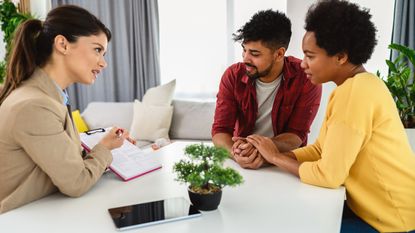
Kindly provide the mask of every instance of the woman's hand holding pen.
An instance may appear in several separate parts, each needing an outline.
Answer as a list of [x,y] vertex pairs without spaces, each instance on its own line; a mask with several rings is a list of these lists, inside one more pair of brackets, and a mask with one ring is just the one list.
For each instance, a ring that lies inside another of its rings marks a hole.
[[100,143],[110,150],[121,147],[123,144],[125,139],[129,141],[135,145],[136,143],[137,142],[129,137],[129,133],[126,129],[115,127],[114,127],[101,139]]
[[127,130],[120,128],[119,127],[116,131],[117,136],[119,139],[123,139],[123,140],[125,139],[129,141],[131,143],[135,145],[136,145],[136,140],[133,139],[129,137],[129,132]]

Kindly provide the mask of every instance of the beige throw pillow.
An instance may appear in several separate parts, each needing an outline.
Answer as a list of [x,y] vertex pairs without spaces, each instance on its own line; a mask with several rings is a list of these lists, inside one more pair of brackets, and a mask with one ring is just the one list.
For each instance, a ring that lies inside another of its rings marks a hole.
[[156,139],[163,138],[169,139],[169,133],[173,112],[173,106],[171,106],[176,83],[176,81],[174,80],[169,83],[148,89],[143,97],[143,101],[141,102],[135,99],[133,106],[133,119],[130,131],[131,137],[137,140],[155,141]]
[[151,105],[171,105],[175,89],[176,84],[176,80],[174,79],[168,83],[155,87],[149,88],[146,92],[143,98],[142,102]]
[[160,138],[164,138],[168,139],[170,137],[168,135],[171,123],[173,112],[173,106],[165,106],[149,105],[145,103],[135,100],[133,108],[134,116],[130,132],[131,132],[131,137],[137,140],[143,140],[154,141]]

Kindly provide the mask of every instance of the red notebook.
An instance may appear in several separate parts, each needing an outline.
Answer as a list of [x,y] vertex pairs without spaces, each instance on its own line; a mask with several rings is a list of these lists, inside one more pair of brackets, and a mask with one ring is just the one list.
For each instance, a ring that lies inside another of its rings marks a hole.
[[[123,180],[126,181],[139,177],[143,175],[161,168],[162,167],[160,162],[155,156],[154,152],[144,151],[142,150],[127,140],[124,140],[123,145],[119,148],[112,150],[113,160],[109,168],[118,176]],[[97,129],[95,130],[91,130],[85,133],[81,133],[80,136],[82,143],[82,145],[88,153],[96,144],[97,144],[109,129]]]

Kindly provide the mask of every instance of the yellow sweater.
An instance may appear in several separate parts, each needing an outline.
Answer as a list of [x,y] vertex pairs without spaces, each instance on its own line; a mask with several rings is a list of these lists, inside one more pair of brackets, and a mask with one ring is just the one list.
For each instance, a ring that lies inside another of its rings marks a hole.
[[348,79],[334,90],[330,97],[325,118],[318,138],[314,144],[293,151],[298,161],[302,162],[299,171],[302,182],[323,187],[336,188],[343,184],[347,192],[347,202],[350,208],[360,217],[378,230],[384,232],[398,232],[415,230],[415,157],[410,146],[394,102],[387,88],[381,80],[372,74],[368,73],[362,73]]

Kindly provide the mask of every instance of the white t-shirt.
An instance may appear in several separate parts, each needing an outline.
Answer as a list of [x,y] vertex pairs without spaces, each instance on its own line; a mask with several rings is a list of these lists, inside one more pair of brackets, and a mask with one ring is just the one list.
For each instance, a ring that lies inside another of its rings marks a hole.
[[283,76],[282,73],[279,77],[270,83],[266,83],[262,82],[258,79],[256,81],[256,90],[258,109],[258,113],[253,133],[268,137],[273,137],[274,133],[272,123],[271,113],[275,98],[279,88]]

